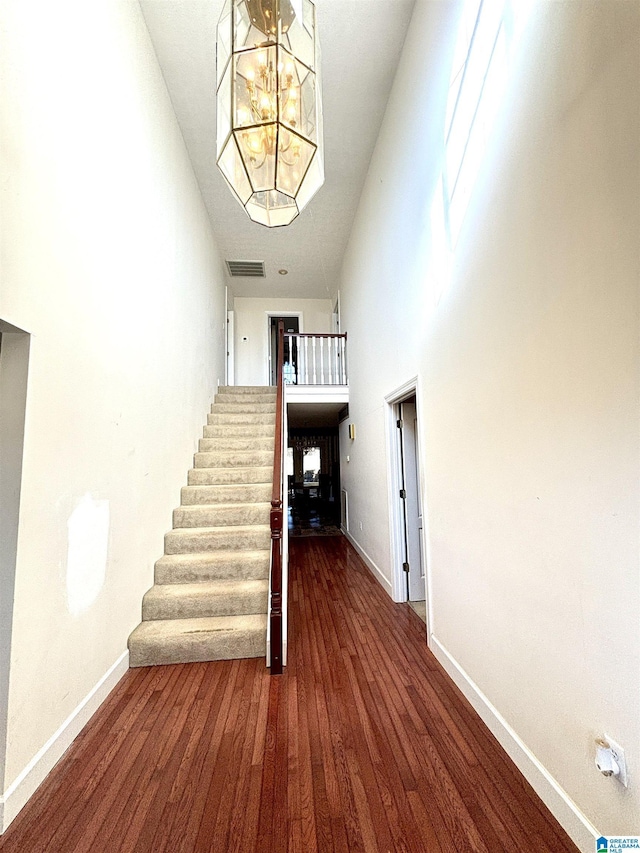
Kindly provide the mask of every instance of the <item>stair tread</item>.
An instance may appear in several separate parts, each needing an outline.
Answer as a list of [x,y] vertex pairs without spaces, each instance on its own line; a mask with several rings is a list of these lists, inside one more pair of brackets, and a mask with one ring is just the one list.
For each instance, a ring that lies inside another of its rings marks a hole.
[[271,392],[275,395],[277,391],[276,387],[271,385],[227,385],[223,386],[218,386],[218,393],[244,393],[248,394],[255,393],[267,393]]
[[154,567],[154,583],[164,585],[198,583],[221,580],[248,580],[268,578],[270,566],[270,547],[259,550],[238,550],[221,548],[213,551],[196,551],[164,556],[157,560]]
[[250,614],[252,615],[216,616],[144,621],[129,636],[130,663],[132,667],[216,660],[226,660],[253,657],[264,657],[266,653],[267,614]]
[[235,466],[226,468],[208,467],[190,469],[187,476],[187,484],[191,486],[206,485],[262,485],[273,482],[273,468],[264,466],[260,467],[252,466],[244,469]]
[[219,506],[227,506],[232,503],[241,503],[245,505],[253,505],[270,501],[271,495],[271,483],[267,482],[260,484],[248,484],[236,483],[192,485],[186,486],[181,489],[181,508],[204,506],[214,507]]
[[228,422],[220,424],[204,424],[202,428],[212,430],[219,430],[213,434],[219,436],[223,434],[233,436],[237,434],[235,430],[240,431],[240,434],[253,435],[273,435],[275,432],[275,423],[273,417],[263,423],[242,423]]
[[[248,435],[228,436],[216,435],[199,439],[199,443],[207,446],[211,445],[222,450],[239,450],[252,449],[258,445],[261,450],[263,445],[270,446],[274,445],[274,435]],[[248,449],[242,445],[249,445]]]
[[[273,463],[274,455],[274,450],[233,450],[199,451],[194,454],[194,468],[230,468],[234,470],[238,467],[267,467]],[[255,460],[253,464],[245,464],[251,460]]]
[[[271,467],[266,465],[238,465],[233,467],[234,472],[240,475],[246,471],[255,471],[255,469],[262,469],[265,473],[259,476],[266,476],[266,472],[268,471],[273,474]],[[214,472],[217,471],[224,472],[225,477],[229,471],[229,466],[217,466],[213,465],[211,466],[207,466],[207,470]],[[261,481],[253,482],[253,481],[249,484],[259,485]],[[202,469],[196,469],[192,468],[191,471],[196,470],[200,471]]]
[[268,578],[247,580],[231,579],[189,582],[177,584],[156,584],[144,594],[142,605],[143,621],[165,621],[177,619],[203,618],[230,615],[266,614],[268,607]]
[[[269,448],[217,448],[216,450],[202,451],[196,451],[196,455],[202,456],[207,455],[213,456],[216,455],[221,455],[225,457],[234,457],[242,460],[247,456],[253,454],[263,455],[264,454],[274,454],[274,448],[270,446]],[[238,465],[237,467],[247,468],[254,467],[268,467],[266,466]],[[211,441],[215,439],[207,439],[207,441]],[[226,466],[217,466],[221,468]]]
[[211,406],[211,412],[222,411],[227,411],[231,413],[241,413],[245,412],[259,414],[274,414],[276,405],[275,400],[271,401],[259,402],[248,400],[239,402],[232,400],[227,402],[214,402]]
[[213,526],[236,527],[242,525],[255,525],[264,524],[269,521],[270,503],[262,501],[257,502],[200,504],[189,504],[181,506],[173,511],[173,529],[200,529]]
[[[272,469],[268,466],[243,465],[245,466],[237,465],[239,466],[234,466],[234,470],[239,473],[246,471],[255,471],[257,468],[265,472],[270,470],[272,474]],[[213,471],[218,470],[227,473],[229,469],[223,466],[218,467],[214,466],[209,466],[208,470]]]
[[257,592],[268,589],[268,579],[233,579],[216,580],[174,584],[155,584],[145,593],[145,597],[175,598],[198,596],[204,597],[209,596],[228,595],[238,591]]
[[165,533],[165,555],[171,555],[177,553],[205,552],[221,550],[230,550],[243,551],[246,547],[252,550],[270,547],[270,528],[268,524],[255,524],[238,526],[233,525],[221,526],[193,527],[180,527]]
[[[182,488],[191,491],[206,489],[213,490],[213,489],[220,490],[223,492],[230,492],[236,489],[244,487],[244,491],[248,491],[252,488],[264,487],[265,483],[224,483],[220,484],[188,485]],[[226,472],[230,469],[221,469]],[[219,469],[208,469],[211,470],[221,470]]]
[[214,533],[218,531],[223,532],[226,536],[234,532],[240,533],[245,532],[256,532],[256,530],[270,530],[270,524],[250,524],[248,525],[224,525],[200,527],[184,527],[174,528],[167,533],[178,534],[197,534]]
[[[224,411],[215,406],[234,406],[236,403],[213,403],[211,407],[214,411],[209,411],[208,415],[215,415],[224,419],[222,423],[242,423],[242,420],[237,420],[250,416],[256,419],[252,421],[244,421],[245,423],[272,424],[275,422],[275,412],[259,412],[253,411],[251,406],[244,406],[240,412],[236,411]],[[270,405],[269,408],[274,408]]]
[[225,401],[232,402],[239,400],[250,402],[266,402],[271,403],[276,401],[276,395],[268,393],[242,394],[244,393],[219,393],[215,395],[215,402],[221,402]]
[[269,415],[267,420],[264,415],[247,413],[229,413],[216,412],[207,414],[207,426],[232,426],[234,427],[247,425],[254,426],[272,426],[274,423],[273,415]]
[[[265,509],[271,507],[270,501],[259,501],[221,502],[214,502],[210,504],[181,504],[177,509],[194,511],[205,510],[228,510],[240,509],[246,507],[260,507]],[[194,488],[203,488],[201,487],[191,487]]]
[[264,559],[264,557],[269,555],[269,548],[265,549],[253,549],[240,552],[232,550],[226,550],[222,549],[214,552],[198,552],[170,555],[163,555],[156,563],[176,565],[181,564],[187,565],[216,563],[228,560],[237,560],[241,556],[248,561]]

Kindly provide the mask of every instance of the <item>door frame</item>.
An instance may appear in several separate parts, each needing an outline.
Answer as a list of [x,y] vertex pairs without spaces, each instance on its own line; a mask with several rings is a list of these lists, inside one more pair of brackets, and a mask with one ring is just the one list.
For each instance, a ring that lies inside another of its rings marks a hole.
[[341,303],[340,290],[338,290],[335,298],[332,313],[332,329],[333,333],[341,333]]
[[[392,584],[392,597],[394,602],[408,602],[408,597],[406,577],[403,569],[405,540],[403,515],[399,498],[402,479],[401,467],[402,463],[397,432],[397,408],[400,403],[414,397],[416,401],[417,435],[418,448],[423,447],[422,434],[421,400],[419,390],[418,377],[413,377],[385,397],[387,430],[388,490]],[[422,535],[420,543],[420,553],[425,575],[425,596],[427,615],[427,633],[429,637],[432,622],[430,605],[431,597],[429,546],[422,454],[418,452],[416,461],[419,499],[423,522]]]
[[265,327],[266,345],[266,373],[265,384],[269,387],[271,384],[271,318],[281,318],[294,317],[298,318],[298,334],[303,333],[303,313],[300,311],[265,311],[266,321]]
[[229,287],[225,285],[225,385],[230,386],[235,385],[235,310],[229,305],[233,305],[233,298],[230,299]]
[[235,311],[230,309],[227,313],[227,318],[226,327],[227,333],[226,386],[235,386]]
[[[0,778],[4,775],[6,768],[8,715],[15,585],[18,568],[18,539],[20,523],[20,508],[25,432],[28,404],[28,393],[31,334],[0,319],[0,495],[3,511],[0,521],[0,531],[3,548],[0,558],[0,656]],[[3,803],[0,801],[0,832],[3,825]]]

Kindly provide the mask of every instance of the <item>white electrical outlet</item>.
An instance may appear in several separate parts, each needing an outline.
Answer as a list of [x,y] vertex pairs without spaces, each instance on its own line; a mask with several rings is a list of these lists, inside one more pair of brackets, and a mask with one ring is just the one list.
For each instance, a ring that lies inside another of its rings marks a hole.
[[628,787],[628,776],[625,756],[623,748],[618,744],[609,736],[605,734],[605,737],[610,747],[611,753],[618,766],[620,771],[618,775],[615,777],[625,788]]

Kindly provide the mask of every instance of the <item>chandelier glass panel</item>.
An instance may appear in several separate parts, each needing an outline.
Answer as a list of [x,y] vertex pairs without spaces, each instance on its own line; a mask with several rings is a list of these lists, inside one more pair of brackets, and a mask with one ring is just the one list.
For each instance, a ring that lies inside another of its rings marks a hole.
[[288,225],[301,211],[324,182],[322,139],[322,115],[319,70],[319,46],[316,34],[315,5],[309,0],[226,0],[217,31],[217,164],[229,185],[252,220],[269,227]]

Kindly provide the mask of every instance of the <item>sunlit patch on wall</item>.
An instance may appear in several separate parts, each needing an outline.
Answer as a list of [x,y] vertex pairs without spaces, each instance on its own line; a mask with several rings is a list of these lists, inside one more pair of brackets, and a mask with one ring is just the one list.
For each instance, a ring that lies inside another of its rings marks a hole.
[[431,209],[430,222],[431,245],[430,258],[428,270],[428,285],[427,290],[431,297],[432,306],[437,305],[442,294],[450,281],[453,261],[453,254],[451,250],[444,207],[444,200],[442,178],[439,179]]
[[477,183],[493,127],[507,87],[513,61],[532,8],[532,0],[465,0],[460,18],[450,77],[443,145],[443,170],[434,197],[431,213],[432,251],[428,283],[435,305],[449,284],[458,240],[474,189]]
[[97,598],[104,584],[108,555],[109,523],[109,502],[105,500],[94,500],[88,492],[79,502],[70,517],[68,523],[67,590],[68,610],[74,616],[79,616],[88,609]]

